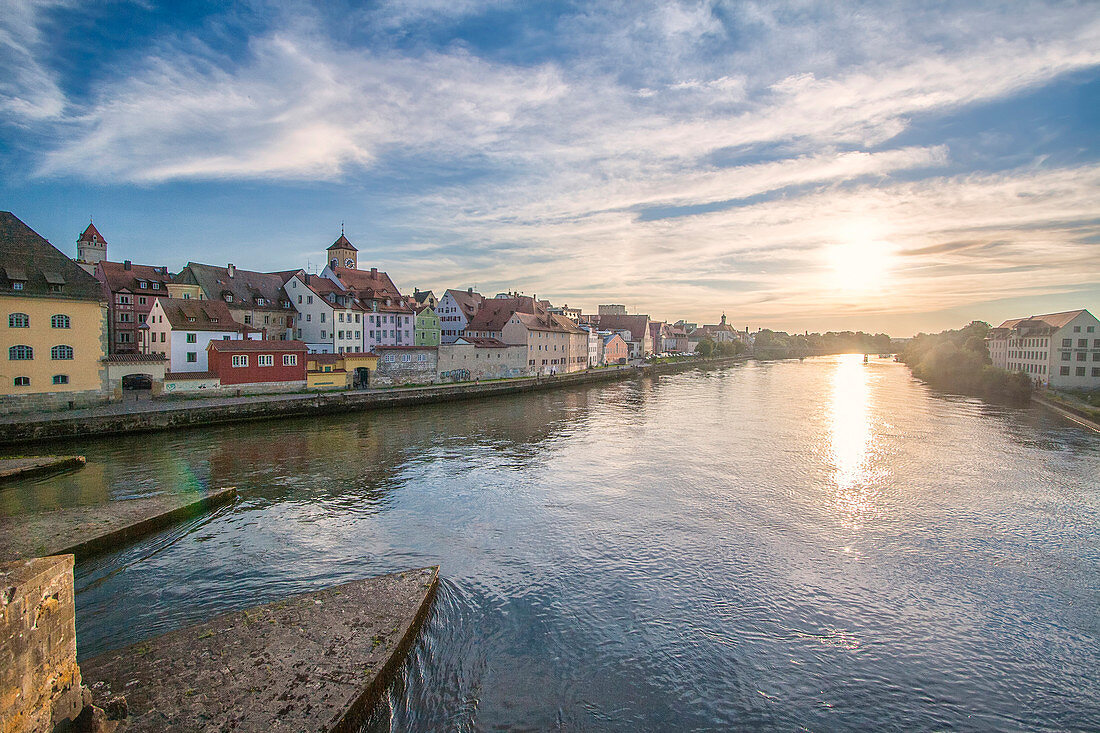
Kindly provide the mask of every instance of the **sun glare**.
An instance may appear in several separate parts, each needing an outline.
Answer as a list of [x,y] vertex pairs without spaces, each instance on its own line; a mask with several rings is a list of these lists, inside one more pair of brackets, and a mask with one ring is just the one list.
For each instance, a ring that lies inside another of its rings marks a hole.
[[872,236],[867,232],[851,232],[826,250],[826,260],[831,272],[831,285],[845,291],[867,292],[881,290],[887,285],[893,268],[893,246],[887,242]]

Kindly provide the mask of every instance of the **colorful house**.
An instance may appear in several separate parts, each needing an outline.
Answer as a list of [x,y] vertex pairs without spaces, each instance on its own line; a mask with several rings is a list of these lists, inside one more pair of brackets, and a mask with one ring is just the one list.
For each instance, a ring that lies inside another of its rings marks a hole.
[[291,390],[304,388],[306,384],[306,356],[308,349],[303,342],[291,340],[211,340],[207,346],[208,371],[217,376],[221,385],[256,390]]
[[602,346],[601,351],[603,364],[611,365],[618,364],[626,364],[630,356],[630,346],[620,333],[616,332],[605,332],[601,334],[602,336]]
[[471,288],[465,290],[448,289],[440,300],[435,310],[440,319],[441,329],[441,343],[453,343],[458,337],[462,335],[470,321],[476,316],[482,304],[486,299]]
[[148,338],[143,341],[149,354],[161,354],[168,357],[168,372],[208,372],[207,347],[212,340],[224,340],[261,339],[261,333],[236,321],[225,303],[217,300],[186,300],[167,298],[155,300],[146,323],[143,327],[148,333]]
[[267,339],[291,339],[297,312],[288,299],[283,288],[285,281],[297,271],[266,273],[238,269],[231,263],[224,267],[190,262],[173,279],[168,289],[173,298],[217,301],[225,304],[234,320],[259,332]]
[[438,346],[441,342],[441,323],[439,317],[431,306],[426,304],[418,306],[414,329],[414,346]]
[[354,295],[346,291],[337,283],[327,278],[300,272],[288,278],[285,289],[292,304],[298,311],[295,324],[294,334],[297,339],[305,342],[311,352],[330,353],[359,352],[363,351],[367,312]]
[[307,389],[333,390],[356,389],[365,389],[370,386],[371,375],[377,370],[378,354],[366,352],[344,352],[343,354],[323,353],[308,354],[306,358],[307,369],[306,373]]
[[121,262],[112,262],[104,259],[96,263],[94,275],[103,285],[109,295],[108,318],[109,354],[139,354],[143,351],[141,340],[147,332],[140,327],[146,322],[153,303],[156,299],[170,297],[168,287],[173,279],[167,267],[135,264],[128,260]]
[[28,410],[90,405],[105,401],[105,368],[101,361],[107,354],[107,305],[101,284],[65,254],[58,250],[10,212],[0,212],[0,330],[4,337],[0,346],[4,367],[0,372],[0,394],[7,410]]

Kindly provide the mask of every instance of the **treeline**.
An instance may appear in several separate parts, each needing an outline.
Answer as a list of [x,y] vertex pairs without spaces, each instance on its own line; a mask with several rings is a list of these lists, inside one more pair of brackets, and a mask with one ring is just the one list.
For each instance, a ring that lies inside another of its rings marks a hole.
[[760,358],[785,358],[844,353],[892,353],[890,337],[885,333],[871,334],[860,331],[854,332],[850,331],[804,334],[791,334],[764,329],[756,333],[753,351]]
[[1027,401],[1034,387],[1031,380],[1024,372],[1011,372],[992,366],[985,340],[990,328],[989,323],[974,321],[963,329],[943,331],[937,334],[919,334],[908,342],[899,355],[899,359],[908,365],[913,375],[941,390],[977,395],[993,400]]
[[737,356],[747,351],[747,347],[740,341],[726,342],[716,342],[708,338],[704,338],[698,344],[696,348],[696,354],[704,358],[717,357],[730,357]]

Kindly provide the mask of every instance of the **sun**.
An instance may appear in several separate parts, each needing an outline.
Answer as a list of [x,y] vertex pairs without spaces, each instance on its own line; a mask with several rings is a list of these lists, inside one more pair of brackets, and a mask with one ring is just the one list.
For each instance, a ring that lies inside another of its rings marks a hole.
[[888,242],[865,238],[859,238],[833,244],[826,249],[826,261],[831,272],[830,283],[833,287],[850,292],[868,292],[881,290],[888,285],[894,264],[893,247]]

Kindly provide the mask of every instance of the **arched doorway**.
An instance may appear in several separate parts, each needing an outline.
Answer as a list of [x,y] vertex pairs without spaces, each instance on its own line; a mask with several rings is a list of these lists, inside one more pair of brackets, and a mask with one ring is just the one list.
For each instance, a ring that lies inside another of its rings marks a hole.
[[122,377],[123,400],[143,400],[151,398],[153,383],[153,376],[148,374],[130,374]]

